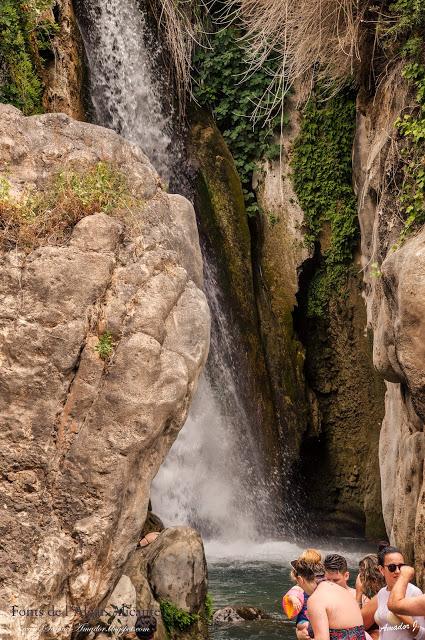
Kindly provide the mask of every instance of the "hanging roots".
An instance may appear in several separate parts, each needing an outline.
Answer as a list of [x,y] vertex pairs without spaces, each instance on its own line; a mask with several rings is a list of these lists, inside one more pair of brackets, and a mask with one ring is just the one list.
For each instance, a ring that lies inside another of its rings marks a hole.
[[359,50],[359,31],[365,10],[368,4],[367,0],[230,0],[233,12],[239,16],[246,30],[247,51],[254,68],[261,66],[270,55],[278,56],[280,61],[279,82],[285,92],[297,79],[308,92],[314,77],[336,89],[346,82],[347,78],[351,76],[360,59]]
[[186,98],[191,92],[191,75],[193,51],[202,36],[202,30],[201,13],[204,8],[203,0],[150,0],[150,6],[155,16],[162,39],[170,57],[173,67],[173,73],[181,111],[184,112]]

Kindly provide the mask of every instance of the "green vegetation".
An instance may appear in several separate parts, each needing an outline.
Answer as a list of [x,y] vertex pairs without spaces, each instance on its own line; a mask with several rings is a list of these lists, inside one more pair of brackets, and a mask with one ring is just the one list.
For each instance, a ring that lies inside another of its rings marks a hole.
[[166,629],[170,634],[173,630],[182,631],[187,631],[193,624],[199,620],[199,616],[196,614],[192,614],[180,609],[170,602],[166,600],[160,601],[160,608],[163,621]]
[[[235,27],[228,27],[215,33],[211,38],[211,48],[199,48],[194,58],[196,82],[194,93],[196,101],[203,107],[210,110],[233,156],[242,183],[247,215],[254,216],[259,209],[252,187],[252,176],[260,161],[264,158],[274,159],[279,157],[279,145],[275,143],[275,132],[280,128],[280,101],[270,117],[266,98],[260,106],[254,120],[252,116],[262,97],[268,95],[272,62],[265,63],[261,69],[250,73],[244,50],[239,40],[241,34]],[[270,101],[275,97],[270,95]]]
[[207,593],[204,606],[206,620],[209,622],[212,620],[213,612],[213,601],[212,597],[210,593]]
[[6,175],[0,175],[0,244],[9,249],[16,247],[29,251],[42,244],[59,244],[67,239],[76,223],[86,216],[100,212],[115,215],[126,221],[134,208],[139,209],[143,204],[141,200],[132,196],[125,176],[112,165],[100,161],[83,173],[72,171],[62,171],[40,190],[24,192],[19,198],[11,195],[11,186]]
[[274,227],[279,221],[279,217],[275,212],[271,211],[269,212],[268,213],[268,219],[270,227]]
[[375,262],[372,262],[370,266],[370,276],[373,278],[380,278],[382,275],[382,273],[380,269],[379,263]]
[[112,335],[109,331],[105,331],[99,338],[98,343],[95,348],[99,356],[104,360],[108,360],[112,354],[113,350],[113,339]]
[[5,78],[0,87],[0,101],[11,103],[23,111],[26,115],[42,112],[42,95],[43,85],[41,77],[47,59],[51,50],[51,40],[60,28],[54,21],[45,17],[45,13],[52,4],[51,0],[2,0],[0,8],[0,67],[5,71]]
[[[348,89],[329,99],[317,92],[310,98],[305,108],[300,132],[295,142],[292,163],[294,187],[305,215],[306,227],[306,241],[312,246],[320,239],[322,246],[322,257],[320,265],[310,285],[307,308],[308,317],[325,317],[330,296],[340,293],[347,276],[358,234],[356,202],[352,187],[352,174],[351,155],[355,124],[355,104],[354,97]],[[330,239],[325,242],[324,237],[327,233]]]
[[412,84],[416,91],[417,106],[412,113],[405,114],[397,120],[396,125],[405,143],[401,150],[401,156],[403,163],[403,180],[400,196],[400,203],[405,219],[404,228],[401,235],[401,241],[414,230],[425,223],[425,59],[424,52],[425,4],[420,0],[398,0],[390,6],[392,12],[396,17],[396,22],[387,30],[386,37],[390,46],[394,46],[394,40],[405,39],[401,51],[406,61],[402,75]]

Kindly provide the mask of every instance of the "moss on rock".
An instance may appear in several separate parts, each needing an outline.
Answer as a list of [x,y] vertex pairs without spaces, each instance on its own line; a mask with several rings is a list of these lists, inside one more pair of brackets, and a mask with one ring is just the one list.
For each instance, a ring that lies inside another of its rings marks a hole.
[[253,281],[250,232],[241,184],[232,156],[223,138],[211,117],[204,112],[192,112],[192,123],[190,135],[190,157],[196,172],[196,193],[195,200],[201,235],[206,250],[216,265],[220,287],[224,294],[230,325],[239,333],[243,349],[236,355],[245,377],[241,382],[240,393],[245,393],[247,405],[251,409],[253,420],[258,421],[258,436],[261,440],[259,446],[270,465],[275,465],[280,455],[280,447],[276,416],[270,389],[270,382],[264,358],[262,341],[260,337]]

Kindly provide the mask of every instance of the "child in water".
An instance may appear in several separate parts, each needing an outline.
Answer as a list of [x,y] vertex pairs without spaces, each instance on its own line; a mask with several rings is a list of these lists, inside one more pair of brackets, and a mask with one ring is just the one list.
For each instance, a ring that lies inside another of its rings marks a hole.
[[[295,585],[283,596],[282,605],[285,615],[290,619],[295,619],[296,629],[300,631],[307,628],[308,624],[307,607],[308,595],[297,585]],[[321,555],[316,549],[306,549],[299,557],[309,563],[316,563],[321,562]],[[296,581],[294,569],[291,572],[291,578],[294,582]]]

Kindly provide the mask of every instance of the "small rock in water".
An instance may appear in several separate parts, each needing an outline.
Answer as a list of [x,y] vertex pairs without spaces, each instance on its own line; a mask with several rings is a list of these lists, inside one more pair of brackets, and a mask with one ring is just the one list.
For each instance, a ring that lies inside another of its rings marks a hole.
[[226,622],[240,622],[246,620],[250,621],[252,620],[267,619],[271,616],[258,607],[239,605],[231,606],[225,607],[216,611],[213,616],[213,622],[217,623]]
[[245,620],[269,619],[271,616],[261,609],[257,607],[240,605],[234,607],[237,614]]
[[244,619],[238,614],[234,608],[230,607],[225,607],[218,610],[214,613],[213,618],[213,623],[234,622],[242,622]]

